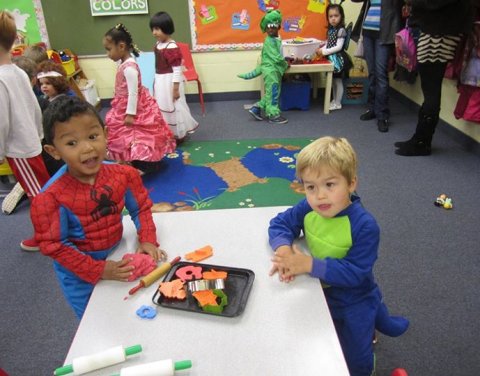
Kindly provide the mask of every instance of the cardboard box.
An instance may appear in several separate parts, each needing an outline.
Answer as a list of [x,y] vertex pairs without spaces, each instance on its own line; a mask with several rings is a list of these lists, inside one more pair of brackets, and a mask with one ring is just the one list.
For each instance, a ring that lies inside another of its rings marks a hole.
[[325,42],[314,38],[304,38],[302,42],[297,39],[287,39],[282,41],[282,49],[284,57],[289,57],[303,59],[305,55],[309,55],[314,54],[316,49],[325,44]]

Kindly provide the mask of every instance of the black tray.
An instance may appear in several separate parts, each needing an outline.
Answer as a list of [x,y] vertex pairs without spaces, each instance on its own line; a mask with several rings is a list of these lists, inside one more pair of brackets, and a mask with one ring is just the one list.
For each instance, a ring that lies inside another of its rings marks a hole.
[[153,303],[163,307],[208,314],[213,314],[218,316],[233,317],[240,315],[245,308],[248,298],[255,276],[254,272],[250,270],[209,264],[186,262],[179,262],[173,266],[164,278],[162,282],[169,282],[178,278],[175,274],[177,269],[190,265],[202,267],[202,272],[213,270],[218,271],[224,271],[229,273],[225,282],[225,287],[224,291],[228,299],[228,304],[224,309],[222,313],[218,314],[203,311],[196,300],[188,290],[188,286],[184,286],[187,292],[187,298],[183,300],[164,298],[157,289],[152,299]]

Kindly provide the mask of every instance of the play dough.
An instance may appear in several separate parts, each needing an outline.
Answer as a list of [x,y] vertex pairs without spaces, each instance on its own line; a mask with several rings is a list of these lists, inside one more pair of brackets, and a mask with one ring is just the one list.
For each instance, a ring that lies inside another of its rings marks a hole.
[[126,253],[122,258],[122,260],[127,259],[132,259],[128,265],[132,265],[136,268],[132,271],[132,275],[128,279],[128,281],[133,281],[139,278],[148,274],[155,269],[157,265],[154,259],[150,255],[146,254],[142,254],[138,253],[134,254]]

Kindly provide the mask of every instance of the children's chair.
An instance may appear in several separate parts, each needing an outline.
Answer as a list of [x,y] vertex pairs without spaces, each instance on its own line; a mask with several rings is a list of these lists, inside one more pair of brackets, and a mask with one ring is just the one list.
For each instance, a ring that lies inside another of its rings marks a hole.
[[183,62],[185,69],[183,73],[187,81],[197,81],[198,90],[202,112],[202,115],[205,116],[205,109],[203,95],[202,86],[195,68],[192,56],[190,50],[189,45],[185,43],[176,42],[181,51],[183,58]]

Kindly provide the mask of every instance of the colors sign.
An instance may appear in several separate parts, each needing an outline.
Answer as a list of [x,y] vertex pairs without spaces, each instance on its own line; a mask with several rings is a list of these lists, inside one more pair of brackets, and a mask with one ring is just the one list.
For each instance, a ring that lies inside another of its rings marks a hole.
[[148,4],[147,0],[90,0],[90,3],[92,16],[105,16],[116,15],[139,14],[148,14]]

